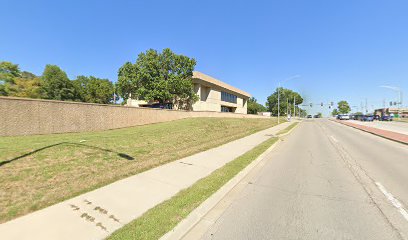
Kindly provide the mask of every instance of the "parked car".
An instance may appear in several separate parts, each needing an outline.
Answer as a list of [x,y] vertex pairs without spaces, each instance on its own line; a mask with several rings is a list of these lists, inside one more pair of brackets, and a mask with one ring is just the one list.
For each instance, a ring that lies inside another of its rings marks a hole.
[[364,115],[362,119],[362,121],[373,121],[374,120],[374,116],[372,115]]
[[392,116],[389,116],[385,115],[381,117],[381,121],[392,121],[393,120]]
[[307,115],[307,118],[312,118],[312,115]]
[[350,118],[350,116],[346,114],[340,114],[338,119],[341,120],[349,120]]
[[319,115],[314,115],[314,118],[319,118]]

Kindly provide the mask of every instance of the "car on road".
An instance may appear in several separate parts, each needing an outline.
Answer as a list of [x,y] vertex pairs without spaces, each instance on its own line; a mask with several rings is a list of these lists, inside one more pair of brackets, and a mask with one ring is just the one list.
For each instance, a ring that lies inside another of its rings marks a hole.
[[393,120],[392,116],[389,116],[385,115],[381,117],[381,121],[392,121]]
[[364,115],[361,120],[364,121],[371,121],[371,123],[374,119],[374,116],[372,115]]
[[307,118],[312,118],[312,115],[307,115]]
[[338,119],[341,120],[349,120],[350,118],[351,117],[347,114],[340,114],[339,116],[338,114]]

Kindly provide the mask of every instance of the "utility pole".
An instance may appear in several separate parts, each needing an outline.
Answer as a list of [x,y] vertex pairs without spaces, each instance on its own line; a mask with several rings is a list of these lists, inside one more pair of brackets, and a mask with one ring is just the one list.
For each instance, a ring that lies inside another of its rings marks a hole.
[[366,97],[365,102],[365,109],[366,115],[368,113],[367,104],[368,106],[367,99]]
[[280,122],[280,83],[279,81],[278,92],[278,125]]
[[290,114],[289,113],[289,104],[288,106],[289,102],[289,99],[287,97],[287,110],[286,115]]

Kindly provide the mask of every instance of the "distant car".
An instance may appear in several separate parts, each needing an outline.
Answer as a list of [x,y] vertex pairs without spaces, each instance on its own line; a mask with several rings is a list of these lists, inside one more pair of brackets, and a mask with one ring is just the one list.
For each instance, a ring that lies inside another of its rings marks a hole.
[[319,115],[315,115],[312,117],[316,118],[319,118]]
[[385,115],[381,117],[381,121],[392,121],[393,118],[391,116],[387,116]]
[[378,115],[374,115],[374,120],[380,120],[381,117]]
[[307,115],[307,118],[312,118],[312,115]]
[[346,114],[342,114],[338,116],[340,117],[337,119],[342,120],[349,120],[350,118],[350,116]]
[[372,115],[364,115],[362,119],[362,121],[373,121],[374,120],[374,116]]

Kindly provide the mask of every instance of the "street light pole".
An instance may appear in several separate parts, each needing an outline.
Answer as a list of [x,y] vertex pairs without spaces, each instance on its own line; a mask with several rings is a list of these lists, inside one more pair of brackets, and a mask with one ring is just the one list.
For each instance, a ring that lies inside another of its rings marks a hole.
[[394,91],[398,93],[398,113],[400,113],[400,109],[402,105],[402,91],[399,87],[387,86],[379,86],[383,88],[387,88]]
[[280,122],[280,83],[279,81],[278,92],[278,125]]
[[[278,82],[278,125],[280,122],[280,92],[281,82]],[[288,78],[283,81],[287,81],[293,79],[298,78],[301,76],[299,75],[295,75],[293,76]]]

